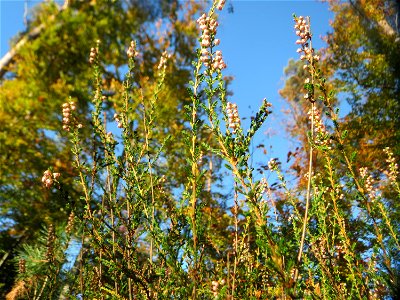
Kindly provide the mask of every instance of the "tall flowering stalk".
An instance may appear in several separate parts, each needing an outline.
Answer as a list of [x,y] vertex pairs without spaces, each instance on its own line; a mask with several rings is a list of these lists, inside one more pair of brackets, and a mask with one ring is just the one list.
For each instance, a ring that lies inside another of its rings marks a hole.
[[[301,262],[304,244],[306,235],[310,202],[313,159],[313,148],[312,144],[314,140],[315,112],[315,104],[313,84],[314,84],[314,74],[315,64],[319,59],[317,56],[313,57],[314,51],[312,47],[312,37],[310,27],[310,18],[305,19],[301,15],[298,19],[295,15],[294,19],[295,23],[294,27],[296,30],[296,35],[300,38],[295,42],[302,47],[296,51],[301,54],[300,59],[306,62],[302,68],[310,73],[311,79],[306,79],[305,86],[307,92],[304,96],[304,99],[308,100],[311,104],[310,117],[311,125],[310,145],[308,167],[308,176],[306,198],[305,209],[303,221],[303,226],[300,244],[297,259],[299,265]],[[298,278],[298,269],[296,268],[294,275],[294,282],[296,282]]]
[[[306,274],[309,289],[322,295],[338,294],[342,293],[351,297],[362,298],[369,294],[371,281],[382,282],[381,278],[375,274],[363,264],[355,249],[363,244],[349,229],[352,225],[350,220],[355,217],[347,210],[351,205],[352,192],[356,191],[356,200],[359,204],[359,208],[365,216],[365,221],[360,218],[356,221],[370,227],[375,240],[374,244],[382,256],[382,264],[387,268],[389,277],[394,281],[393,262],[393,255],[385,248],[387,244],[397,245],[398,238],[382,200],[379,184],[365,167],[358,172],[355,166],[355,153],[348,155],[346,142],[347,132],[341,129],[337,110],[332,107],[334,93],[328,90],[327,83],[318,66],[320,56],[316,55],[311,42],[312,37],[309,24],[309,18],[294,16],[296,34],[299,38],[295,43],[301,46],[297,51],[300,55],[300,60],[304,62],[303,68],[307,75],[304,84],[305,93],[303,98],[309,102],[311,107],[308,114],[311,125],[309,140],[310,153],[308,161],[307,186],[302,232],[297,259],[300,267],[295,269],[294,280],[296,289],[301,289],[301,282]],[[336,158],[342,162],[347,170],[347,184],[344,185],[334,167]],[[324,116],[333,126],[327,128],[318,107],[323,108]],[[323,163],[323,168],[320,172],[315,171],[319,163]],[[315,280],[314,271],[321,276],[322,280]],[[388,162],[392,171],[394,165],[389,158]],[[317,267],[313,267],[313,259],[318,262]],[[348,274],[345,279],[341,278],[343,273]],[[393,177],[392,172],[388,172],[389,177]],[[382,226],[383,222],[386,226],[386,231]],[[309,272],[307,276],[305,271]]]

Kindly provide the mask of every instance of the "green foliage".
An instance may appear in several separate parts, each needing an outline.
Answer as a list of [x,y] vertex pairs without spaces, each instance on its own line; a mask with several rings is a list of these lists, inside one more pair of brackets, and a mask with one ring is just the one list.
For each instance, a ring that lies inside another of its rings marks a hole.
[[[5,154],[0,157],[0,216],[5,223],[2,233],[13,239],[23,238],[33,242],[40,236],[39,229],[50,224],[57,224],[66,219],[71,210],[81,211],[84,207],[78,199],[82,189],[72,180],[77,173],[73,167],[71,153],[65,143],[67,135],[60,129],[61,105],[69,99],[77,105],[76,115],[83,124],[90,118],[92,92],[97,88],[92,81],[92,71],[88,65],[90,49],[99,38],[102,42],[102,55],[99,70],[103,75],[100,83],[104,92],[102,103],[106,111],[119,110],[123,78],[121,74],[126,68],[126,46],[133,38],[140,42],[142,56],[139,63],[142,78],[135,78],[137,84],[146,87],[157,71],[151,62],[169,47],[174,57],[174,64],[169,64],[170,75],[165,83],[165,90],[155,98],[162,102],[157,111],[159,130],[155,132],[151,142],[169,149],[171,156],[167,157],[166,165],[174,164],[170,176],[175,179],[175,187],[180,185],[183,172],[179,162],[181,145],[167,139],[168,134],[181,131],[183,124],[171,120],[180,114],[180,107],[189,100],[185,92],[185,84],[190,75],[186,67],[187,62],[194,58],[191,52],[195,39],[195,26],[191,17],[202,5],[197,3],[185,3],[180,5],[175,2],[155,1],[150,4],[147,0],[126,3],[122,1],[66,1],[67,6],[61,10],[55,2],[49,1],[38,4],[33,11],[25,37],[39,28],[39,34],[19,48],[2,81],[0,92],[2,106],[0,112],[0,151]],[[48,189],[41,186],[40,179],[50,166],[61,175],[58,186]],[[90,132],[87,127],[82,130],[82,138],[86,146],[90,144]],[[14,243],[1,245],[2,251],[15,253]],[[135,119],[140,108],[133,104],[129,118]],[[157,21],[161,22],[151,30],[148,25]],[[167,37],[161,34],[165,26]]]
[[[24,245],[17,258],[20,275],[8,297],[12,299],[80,297],[90,299],[361,299],[397,298],[399,255],[399,221],[391,215],[392,199],[400,197],[400,179],[396,156],[389,147],[381,150],[381,155],[385,155],[385,170],[369,169],[358,161],[358,153],[351,142],[353,130],[339,119],[333,84],[323,76],[327,67],[313,49],[309,18],[294,17],[301,52],[304,56],[301,63],[291,62],[288,71],[293,75],[288,82],[298,89],[293,91],[286,87],[281,93],[294,99],[293,111],[302,118],[301,141],[308,152],[303,158],[298,185],[289,185],[278,160],[269,160],[268,170],[278,178],[278,188],[274,190],[265,178],[258,179],[250,163],[250,147],[253,137],[267,119],[270,105],[265,99],[247,131],[242,127],[237,106],[228,101],[227,83],[222,75],[225,65],[216,39],[217,13],[222,1],[214,1],[210,10],[196,21],[201,29],[200,48],[194,52],[193,75],[186,88],[189,96],[178,109],[170,108],[179,124],[179,129],[165,123],[162,98],[173,102],[169,77],[174,75],[172,64],[176,56],[163,52],[155,62],[146,55],[146,49],[139,43],[131,42],[127,52],[127,72],[123,80],[114,86],[112,96],[107,97],[110,87],[104,80],[108,75],[103,62],[107,60],[107,52],[102,41],[94,42],[89,54],[93,79],[89,87],[90,104],[77,102],[73,96],[64,101],[62,126],[69,141],[78,195],[65,198],[74,212],[66,225],[48,226],[35,243],[30,242]],[[43,175],[42,183],[49,189],[61,187],[63,182],[54,168],[49,168]],[[224,164],[222,171],[232,176],[232,192],[223,197],[218,185],[222,174],[219,164]],[[81,241],[75,248],[79,254],[72,269],[64,268],[71,241]],[[117,125],[111,133],[110,124]],[[91,117],[82,112],[85,108]]]

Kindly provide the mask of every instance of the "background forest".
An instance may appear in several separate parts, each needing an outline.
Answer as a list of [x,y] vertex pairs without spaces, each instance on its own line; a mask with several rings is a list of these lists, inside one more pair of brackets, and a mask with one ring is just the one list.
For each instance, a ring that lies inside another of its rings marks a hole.
[[[235,14],[235,1],[198,2],[169,0],[85,1],[40,1],[29,12],[26,30],[12,40],[9,51],[0,62],[0,299],[19,299],[400,299],[400,181],[398,164],[400,152],[400,0],[378,0],[326,1],[333,18],[322,49],[315,48],[317,37],[313,33],[313,17],[294,15],[291,28],[294,43],[278,47],[298,46],[284,71],[285,81],[279,93],[286,104],[286,138],[295,142],[283,154],[279,145],[266,145],[263,136],[276,107],[274,101],[254,99],[259,107],[252,116],[240,114],[243,110],[233,102],[232,77],[221,50],[224,40],[218,35],[223,24],[222,9]],[[349,113],[339,112],[346,102]],[[252,49],[245,49],[243,59],[251,54]],[[275,24],[264,24],[269,31]]]

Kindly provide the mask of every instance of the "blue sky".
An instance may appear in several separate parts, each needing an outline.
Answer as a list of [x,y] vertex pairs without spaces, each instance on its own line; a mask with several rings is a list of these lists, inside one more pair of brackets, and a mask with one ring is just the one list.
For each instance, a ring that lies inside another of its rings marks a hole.
[[[270,157],[280,157],[283,161],[292,144],[288,141],[285,131],[285,125],[288,117],[281,112],[285,107],[284,102],[279,96],[278,91],[283,85],[283,70],[290,58],[297,58],[295,41],[296,37],[293,27],[292,13],[311,17],[312,29],[314,35],[313,44],[316,49],[325,46],[320,37],[330,31],[329,20],[333,18],[333,14],[329,12],[327,4],[315,1],[245,1],[229,1],[220,16],[218,36],[221,40],[220,48],[228,67],[225,71],[225,75],[231,75],[235,78],[230,88],[234,93],[230,101],[238,103],[240,116],[248,118],[256,112],[264,97],[273,104],[273,114],[269,117],[260,134],[256,136],[255,144],[262,143],[270,150],[266,157],[256,153],[254,160],[266,163]],[[25,2],[29,8],[41,1],[23,0],[0,0],[0,14],[1,18],[0,27],[1,38],[0,43],[2,57],[9,49],[9,39],[20,31],[24,31],[24,24],[23,19]],[[229,14],[227,8],[232,3],[234,12]],[[247,121],[243,121],[245,127]]]
[[234,94],[231,101],[238,103],[240,117],[248,117],[255,114],[264,96],[272,105],[273,114],[268,117],[261,133],[256,136],[255,145],[261,141],[267,147],[269,152],[266,157],[255,152],[254,158],[255,162],[261,161],[265,164],[271,157],[279,157],[284,163],[288,151],[293,145],[287,138],[285,130],[285,124],[288,120],[286,115],[281,112],[285,108],[284,100],[280,98],[278,91],[284,86],[283,70],[290,58],[298,58],[295,32],[293,26],[292,14],[310,16],[312,29],[314,35],[313,44],[317,50],[325,45],[321,38],[330,30],[329,21],[334,16],[328,9],[328,4],[315,1],[233,1],[234,13],[228,13],[226,9],[221,15],[219,33],[223,55],[228,67],[225,72],[235,78],[231,87]]

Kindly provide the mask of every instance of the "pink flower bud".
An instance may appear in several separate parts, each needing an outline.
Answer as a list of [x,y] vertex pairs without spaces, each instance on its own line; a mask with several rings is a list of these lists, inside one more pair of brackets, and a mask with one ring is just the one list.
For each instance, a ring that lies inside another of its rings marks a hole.
[[220,44],[220,39],[215,39],[214,41],[214,45],[217,46]]
[[205,47],[209,47],[210,45],[210,41],[207,39],[203,39],[201,43],[201,46]]
[[222,10],[222,9],[225,4],[226,0],[221,0],[219,1],[217,6],[218,10]]

